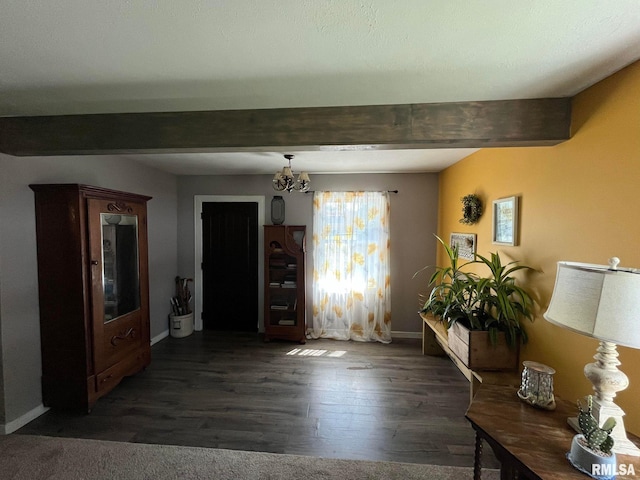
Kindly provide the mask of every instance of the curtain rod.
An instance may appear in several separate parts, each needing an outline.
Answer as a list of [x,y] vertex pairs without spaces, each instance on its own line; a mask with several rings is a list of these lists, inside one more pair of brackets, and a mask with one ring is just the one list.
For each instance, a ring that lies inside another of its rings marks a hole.
[[[387,190],[388,193],[394,193],[396,194],[400,192],[397,190]],[[309,190],[304,192],[306,194],[310,193],[314,193],[317,191],[313,190]],[[374,190],[377,191],[379,190]]]

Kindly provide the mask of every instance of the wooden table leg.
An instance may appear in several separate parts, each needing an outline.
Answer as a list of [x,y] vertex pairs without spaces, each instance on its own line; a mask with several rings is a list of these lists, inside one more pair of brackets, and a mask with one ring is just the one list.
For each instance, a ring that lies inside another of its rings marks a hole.
[[426,348],[426,346],[428,331],[429,330],[427,326],[426,321],[423,321],[422,324],[422,355],[426,355],[427,346]]
[[482,439],[478,432],[476,432],[475,443],[474,466],[474,480],[481,480],[482,467],[481,462],[482,464],[482,450],[483,446],[482,443]]
[[501,480],[518,480],[519,478],[518,470],[512,466],[510,465],[503,465],[501,468],[500,472],[500,476]]
[[[477,430],[476,430],[474,461],[474,480],[481,480],[482,470],[483,439]],[[517,480],[519,477],[517,468],[511,462],[504,458],[504,456],[496,454],[496,458],[500,461],[501,465],[500,470],[500,480]],[[495,454],[495,447],[494,449],[493,448]]]

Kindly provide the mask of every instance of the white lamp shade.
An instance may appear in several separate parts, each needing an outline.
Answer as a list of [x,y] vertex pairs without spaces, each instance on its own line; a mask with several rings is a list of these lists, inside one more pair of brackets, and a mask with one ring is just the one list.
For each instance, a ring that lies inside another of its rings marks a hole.
[[569,262],[559,262],[554,290],[548,310],[544,314],[544,318],[550,322],[596,339],[634,348],[640,348],[640,271],[632,270],[612,269],[606,266]]

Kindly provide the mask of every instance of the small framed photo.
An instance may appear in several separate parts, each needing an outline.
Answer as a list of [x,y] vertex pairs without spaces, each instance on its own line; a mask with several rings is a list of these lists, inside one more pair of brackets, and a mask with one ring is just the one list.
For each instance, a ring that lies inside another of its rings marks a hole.
[[476,234],[456,233],[451,233],[450,238],[450,245],[452,248],[457,245],[458,251],[458,256],[463,259],[470,260],[475,260],[476,246]]
[[513,246],[518,245],[518,196],[513,196],[506,198],[498,199],[493,201],[493,237],[492,242],[495,244]]

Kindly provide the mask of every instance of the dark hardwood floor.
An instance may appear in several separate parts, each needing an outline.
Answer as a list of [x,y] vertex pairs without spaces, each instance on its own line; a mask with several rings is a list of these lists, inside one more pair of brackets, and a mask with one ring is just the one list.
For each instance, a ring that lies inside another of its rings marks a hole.
[[390,345],[322,340],[308,341],[306,345],[275,341],[264,343],[258,335],[214,332],[197,332],[183,339],[167,338],[152,347],[152,362],[147,370],[125,380],[113,391],[99,401],[90,414],[50,411],[20,429],[17,433],[149,443],[209,447],[329,457],[467,466],[473,466],[474,432],[464,417],[468,402],[468,382],[447,357],[421,356],[419,339],[396,339]]

